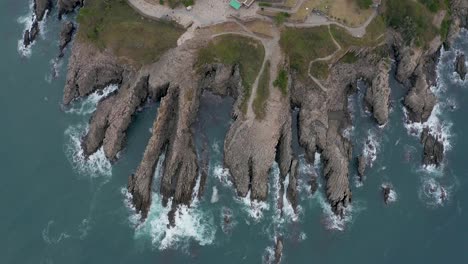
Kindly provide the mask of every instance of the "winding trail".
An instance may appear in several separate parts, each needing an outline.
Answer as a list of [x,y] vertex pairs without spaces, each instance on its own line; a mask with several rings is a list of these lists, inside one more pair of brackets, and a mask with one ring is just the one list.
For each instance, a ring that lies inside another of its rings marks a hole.
[[337,42],[330,30],[330,26],[328,26],[328,31],[331,38],[334,43],[337,47],[337,50],[336,50],[331,54],[327,56],[315,59],[311,61],[310,61],[308,69],[308,75],[322,90],[322,91],[326,92],[327,89],[322,85],[320,81],[311,74],[311,68],[313,63],[319,61],[327,61],[333,58],[336,54],[342,50],[342,49],[341,45]]
[[[258,6],[253,6],[241,13],[236,13],[221,1],[209,2],[201,2],[194,6],[193,10],[189,11],[180,8],[172,10],[165,6],[152,4],[142,0],[127,0],[130,6],[142,15],[149,18],[159,20],[165,20],[172,19],[188,28],[187,32],[179,39],[178,44],[192,38],[195,33],[196,28],[201,27],[205,28],[226,22],[235,22],[243,31],[228,31],[216,34],[212,34],[211,38],[223,35],[239,35],[252,38],[261,42],[264,48],[264,57],[262,65],[252,86],[250,96],[248,100],[248,109],[245,118],[252,121],[256,118],[253,109],[253,103],[257,93],[259,80],[265,68],[267,61],[271,62],[270,73],[270,81],[269,90],[273,86],[273,82],[278,71],[278,65],[281,60],[281,50],[279,45],[280,35],[280,30],[276,27],[272,27],[273,38],[271,39],[255,34],[243,24],[242,17],[252,19],[265,19],[265,17],[256,13]],[[306,28],[317,27],[327,25],[330,36],[338,50],[327,56],[315,59],[309,62],[308,75],[325,93],[327,89],[322,85],[320,81],[311,74],[312,63],[319,61],[328,61],[343,49],[335,39],[330,30],[330,25],[336,25],[348,31],[352,36],[361,38],[365,35],[367,27],[377,15],[377,11],[375,8],[370,17],[360,27],[350,27],[338,22],[331,20],[326,17],[311,13],[305,22],[301,23],[284,23],[285,27]],[[264,7],[265,10],[284,12],[291,14],[297,12],[305,0],[299,0],[293,9],[286,9],[271,7]],[[272,19],[267,19],[273,24]]]

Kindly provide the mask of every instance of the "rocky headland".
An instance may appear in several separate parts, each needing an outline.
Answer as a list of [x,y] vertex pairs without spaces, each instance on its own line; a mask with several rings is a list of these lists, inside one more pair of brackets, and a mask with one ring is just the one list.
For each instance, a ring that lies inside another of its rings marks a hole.
[[[224,166],[228,169],[237,195],[259,201],[266,201],[269,191],[269,177],[274,161],[279,165],[281,189],[296,212],[298,204],[298,158],[292,147],[292,110],[298,109],[298,140],[305,153],[306,161],[312,165],[318,152],[324,164],[325,192],[333,212],[342,218],[352,199],[349,176],[350,166],[356,166],[362,180],[368,162],[366,156],[360,156],[357,163],[353,161],[353,146],[345,131],[353,125],[348,108],[348,97],[357,92],[357,80],[363,80],[368,86],[365,96],[365,105],[372,113],[376,125],[383,126],[389,121],[390,92],[389,79],[392,71],[388,54],[393,52],[396,63],[395,78],[407,88],[404,104],[408,113],[408,122],[427,122],[438,100],[430,88],[435,82],[435,68],[439,50],[443,42],[440,36],[435,36],[425,47],[407,41],[400,31],[390,28],[380,34],[378,45],[353,44],[340,50],[342,56],[349,52],[358,50],[353,61],[331,60],[328,66],[328,75],[318,81],[290,66],[290,59],[278,43],[280,30],[267,39],[248,31],[243,24],[237,26],[232,22],[226,28],[264,47],[265,58],[256,58],[264,63],[254,82],[248,84],[242,70],[245,65],[218,61],[199,64],[200,51],[221,34],[207,26],[193,29],[195,33],[189,39],[166,48],[155,60],[136,63],[130,58],[118,54],[111,48],[103,48],[90,41],[77,37],[73,44],[63,98],[64,106],[116,83],[120,88],[100,101],[89,122],[89,129],[81,140],[84,153],[87,157],[102,148],[108,160],[115,162],[125,147],[126,133],[139,109],[148,102],[160,101],[157,117],[154,121],[151,135],[140,163],[127,182],[134,207],[144,220],[148,215],[151,205],[155,169],[159,164],[162,170],[158,190],[165,206],[171,205],[173,209],[169,214],[170,222],[174,224],[173,214],[179,204],[191,205],[196,180],[202,176],[200,190],[204,188],[206,170],[194,143],[194,125],[197,118],[201,95],[206,91],[222,96],[232,97],[235,101],[231,112],[232,122],[224,142]],[[420,139],[424,147],[424,165],[441,164],[443,157],[443,143],[425,129]],[[271,78],[267,81],[268,97],[264,104],[264,116],[259,117],[253,109],[252,103],[261,74],[268,62]],[[453,19],[447,43],[457,27],[466,26],[465,8],[452,9]],[[60,55],[76,29],[71,22],[66,22],[61,32]],[[83,1],[58,1],[60,16],[82,5]],[[276,88],[273,83],[281,69],[285,69],[284,92]],[[314,191],[318,182],[310,180],[310,189]],[[384,198],[390,192],[389,188],[383,188]],[[282,249],[282,239],[276,241]],[[288,182],[286,190],[284,184],[287,176]],[[452,1],[459,4],[467,1]]]

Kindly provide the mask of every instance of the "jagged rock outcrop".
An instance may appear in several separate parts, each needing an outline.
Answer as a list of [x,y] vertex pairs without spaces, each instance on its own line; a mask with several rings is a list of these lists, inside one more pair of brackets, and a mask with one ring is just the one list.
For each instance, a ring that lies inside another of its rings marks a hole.
[[355,64],[335,64],[330,70],[329,78],[322,84],[326,89],[325,91],[308,79],[302,79],[292,72],[292,103],[300,108],[298,121],[299,143],[305,149],[307,161],[313,164],[315,152],[321,152],[324,163],[324,174],[326,181],[326,187],[327,198],[334,212],[338,215],[343,216],[345,207],[350,203],[352,195],[349,184],[349,163],[352,156],[352,147],[350,141],[343,135],[343,131],[350,126],[351,122],[347,105],[349,92],[356,91],[355,87],[358,79],[373,80],[377,74],[376,62],[372,60],[370,56],[363,54]]
[[276,159],[278,163],[280,171],[281,179],[284,179],[290,170],[291,166],[292,158],[292,127],[291,129],[292,123],[291,114],[289,114],[284,123],[281,129],[281,135],[277,146],[276,155],[277,155]]
[[390,198],[391,192],[393,188],[390,184],[383,184],[381,187],[384,203],[388,205],[391,201]]
[[272,263],[279,264],[281,261],[283,249],[283,239],[281,236],[277,236],[279,237],[276,237],[275,245],[274,256],[274,262]]
[[291,164],[291,166],[289,176],[289,182],[288,187],[286,191],[286,196],[289,202],[292,206],[295,212],[297,213],[298,199],[297,185],[298,169],[298,160],[294,159]]
[[103,146],[104,152],[107,158],[112,161],[117,160],[117,155],[123,148],[126,137],[126,132],[137,109],[141,105],[146,102],[148,95],[148,76],[138,76],[138,77],[123,85],[117,92],[101,101],[98,106],[90,121],[90,128],[83,141],[82,144],[85,155],[90,155],[97,151],[99,147]]
[[53,0],[34,0],[34,9],[33,7],[34,13],[33,22],[30,28],[25,31],[23,35],[23,44],[26,48],[27,47],[34,42],[34,41],[38,35],[40,30],[39,26],[39,22],[43,20],[46,14],[46,12],[50,12],[53,6],[52,1]]
[[30,45],[36,38],[39,33],[39,25],[37,21],[38,20],[35,20],[32,25],[30,29],[28,29],[24,32],[23,41],[23,45],[26,47]]
[[64,55],[64,50],[68,44],[69,44],[72,39],[73,34],[75,30],[75,25],[70,21],[62,23],[62,26],[60,34],[59,53],[59,58],[63,57]]
[[126,83],[130,76],[134,74],[135,70],[130,66],[119,63],[116,57],[107,52],[102,52],[97,48],[91,44],[78,41],[74,43],[71,56],[69,60],[66,84],[65,85],[63,99],[63,105],[68,105],[75,99],[86,96],[93,92],[104,88],[110,84],[115,84]]
[[[413,48],[405,46],[400,46],[397,50],[396,58],[397,62],[397,66],[396,75],[397,80],[407,86],[410,86],[410,81],[409,79],[413,74],[415,70],[418,65],[420,60],[423,53],[421,49],[417,48]],[[397,38],[397,41],[403,41]],[[402,45],[401,43],[396,45]]]
[[371,86],[367,90],[365,97],[365,101],[373,113],[373,115],[379,125],[383,125],[387,123],[388,119],[389,109],[390,89],[389,82],[389,72],[390,68],[388,64],[384,59],[378,64],[379,71],[372,81]]
[[58,18],[61,19],[64,14],[70,13],[74,11],[76,9],[75,8],[83,6],[83,4],[84,0],[59,0],[57,1],[58,13]]
[[441,142],[440,138],[436,138],[433,134],[430,133],[429,129],[425,128],[422,133],[421,136],[421,141],[424,147],[423,152],[423,164],[426,165],[435,165],[438,167],[440,166],[443,160],[444,154],[444,147],[443,142]]
[[468,28],[468,0],[450,0],[451,18],[452,22],[450,26],[446,42],[449,47],[451,47],[459,33],[461,28]]
[[278,94],[272,96],[276,96],[279,100],[273,105],[272,99],[267,102],[268,113],[262,121],[254,118],[246,119],[240,115],[231,126],[225,139],[224,152],[224,161],[232,176],[233,181],[239,196],[245,197],[250,191],[252,200],[266,200],[268,191],[268,177],[270,169],[275,159],[276,148],[283,132],[283,128],[289,124],[291,116],[289,102],[286,97],[282,96],[278,90],[271,91]]
[[436,103],[436,98],[429,86],[426,80],[426,75],[422,72],[422,68],[419,66],[415,73],[415,84],[410,89],[404,100],[404,104],[408,111],[408,117],[411,122],[424,122],[428,120]]
[[455,63],[455,70],[459,75],[462,80],[465,80],[465,77],[467,73],[467,70],[465,62],[465,55],[462,53],[461,53],[457,55]]
[[53,7],[52,0],[34,0],[34,11],[36,18],[37,21],[42,21],[47,11],[49,13],[52,8]]
[[366,167],[367,167],[367,159],[364,155],[360,155],[357,159],[358,168],[358,172],[359,180],[362,182],[364,180]]
[[[155,169],[161,155],[165,156],[162,170],[160,192],[163,198],[163,204],[167,205],[171,198],[173,208],[179,204],[189,204],[192,198],[192,192],[199,174],[199,167],[195,147],[192,128],[197,115],[201,90],[192,67],[194,63],[196,51],[201,43],[194,41],[183,45],[164,54],[159,61],[141,70],[141,72],[149,74],[149,96],[153,98],[161,92],[161,87],[167,87],[167,94],[162,98],[157,117],[154,123],[151,137],[148,143],[142,160],[135,173],[129,178],[128,189],[133,197],[133,202],[137,211],[141,213],[143,220],[147,216],[151,202],[151,188]],[[170,223],[174,224],[173,216],[169,215]],[[185,75],[179,75],[182,71]]]

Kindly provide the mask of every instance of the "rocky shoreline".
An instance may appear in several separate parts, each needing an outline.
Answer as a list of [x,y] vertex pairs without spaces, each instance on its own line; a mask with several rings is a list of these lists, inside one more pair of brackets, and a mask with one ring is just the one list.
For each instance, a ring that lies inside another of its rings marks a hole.
[[[267,199],[269,173],[274,162],[279,164],[282,191],[297,212],[298,200],[298,166],[297,155],[292,148],[292,110],[298,108],[298,144],[304,149],[307,162],[313,164],[317,152],[323,159],[326,195],[334,213],[343,217],[352,199],[349,176],[350,166],[357,166],[362,180],[368,161],[362,155],[356,163],[352,162],[352,143],[344,133],[353,124],[348,109],[348,97],[357,91],[357,80],[364,80],[369,86],[365,95],[365,103],[379,126],[385,125],[389,117],[389,103],[391,90],[389,86],[390,68],[389,58],[378,56],[372,48],[361,52],[354,63],[335,62],[331,67],[329,76],[320,87],[311,78],[303,78],[293,69],[288,72],[288,92],[283,96],[277,89],[266,104],[267,114],[262,120],[244,118],[240,106],[245,96],[239,65],[227,65],[216,63],[205,65],[199,70],[195,69],[198,50],[208,44],[209,37],[203,29],[198,29],[196,37],[164,53],[158,61],[138,68],[129,63],[124,63],[107,50],[102,51],[91,44],[78,40],[74,42],[68,68],[67,80],[64,88],[63,105],[67,106],[73,101],[100,90],[111,84],[118,84],[120,88],[99,102],[96,110],[90,120],[89,130],[82,140],[82,145],[85,155],[90,156],[102,147],[107,158],[115,162],[125,146],[126,133],[138,109],[148,101],[161,101],[158,114],[153,126],[152,133],[139,166],[128,179],[128,189],[137,212],[145,219],[150,209],[154,172],[158,163],[162,163],[162,173],[159,191],[163,198],[163,205],[171,205],[173,209],[169,215],[172,225],[174,210],[181,204],[190,205],[196,180],[201,177],[201,191],[206,179],[206,171],[195,147],[193,126],[197,117],[201,94],[206,91],[236,99],[232,111],[233,122],[225,138],[224,151],[224,165],[229,171],[238,195],[244,197],[250,194],[250,200],[263,201]],[[433,40],[427,50],[403,43],[401,35],[393,30],[388,30],[383,48],[394,51],[396,63],[396,77],[408,90],[403,102],[408,112],[408,122],[427,122],[438,100],[429,87],[435,84],[435,67],[442,42],[440,37]],[[421,141],[424,146],[423,165],[442,164],[444,148],[439,139],[425,129],[421,136]],[[453,8],[454,17],[447,42],[450,44],[460,27],[466,27],[466,9]],[[63,57],[63,49],[70,40],[75,28],[70,21],[63,26],[59,55]],[[59,17],[81,5],[82,1],[61,1],[59,3]],[[317,189],[316,182],[310,181],[311,190]],[[287,176],[289,183],[285,191],[283,183]],[[281,58],[280,62],[286,64],[287,59]]]

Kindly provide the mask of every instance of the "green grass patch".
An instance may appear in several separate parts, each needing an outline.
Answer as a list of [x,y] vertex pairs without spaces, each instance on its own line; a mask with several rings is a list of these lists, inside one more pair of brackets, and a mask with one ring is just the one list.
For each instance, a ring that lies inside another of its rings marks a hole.
[[272,7],[272,4],[267,2],[260,2],[257,4],[261,7]]
[[419,2],[420,2],[428,8],[431,12],[435,13],[441,10],[445,10],[448,9],[449,5],[448,0],[419,0]]
[[252,87],[261,68],[264,57],[264,49],[261,43],[251,38],[237,35],[224,35],[216,38],[206,47],[199,51],[197,63],[196,67],[199,69],[204,65],[215,63],[220,63],[228,65],[239,65],[244,89],[244,96],[241,105],[241,109],[244,114],[247,112],[247,103],[250,96]]
[[81,8],[77,18],[80,25],[78,33],[78,38],[83,41],[87,41],[92,43],[102,50],[106,49],[111,51],[117,56],[138,65],[146,64],[157,61],[164,52],[171,48],[176,46],[178,37],[183,33],[183,29],[178,27],[172,23],[160,22],[151,20],[144,18],[131,8],[125,0],[96,0],[92,1],[87,1],[85,7]]
[[274,19],[276,24],[279,25],[283,24],[287,19],[288,18],[290,17],[290,14],[286,12],[280,12],[278,13],[277,13]]
[[383,16],[376,16],[366,29],[366,34],[361,38],[354,37],[348,33],[349,32],[339,26],[335,25],[330,25],[330,31],[336,41],[340,44],[343,49],[346,49],[351,46],[368,46],[366,47],[374,46],[382,41],[382,37],[386,30],[386,27]]
[[281,35],[280,44],[283,51],[289,58],[290,62],[290,67],[298,72],[300,76],[304,78],[307,77],[309,62],[317,58],[324,57],[333,53],[337,49],[328,31],[328,26],[319,26],[321,27],[305,28],[288,28],[284,29]]
[[350,64],[355,63],[358,59],[358,58],[354,52],[347,52],[341,59],[340,61],[344,63],[348,63]]
[[360,9],[366,9],[370,8],[373,3],[373,1],[371,0],[356,0],[357,4]]
[[281,69],[278,74],[278,75],[277,79],[273,83],[275,87],[279,88],[283,95],[285,95],[287,94],[288,82],[288,74],[286,70],[285,69]]
[[413,42],[418,46],[424,46],[434,38],[439,33],[437,29],[433,26],[432,22],[433,14],[420,2],[414,1],[388,0],[386,3],[386,9],[385,16],[387,25],[401,33],[406,43],[409,44]]
[[253,110],[257,119],[262,119],[265,117],[266,111],[266,103],[268,98],[270,94],[269,88],[270,78],[270,64],[269,60],[266,64],[262,73],[259,80],[257,89],[254,101],[253,102]]
[[327,62],[325,61],[315,61],[311,66],[310,72],[312,76],[321,80],[325,80],[328,78],[329,72],[329,66]]

